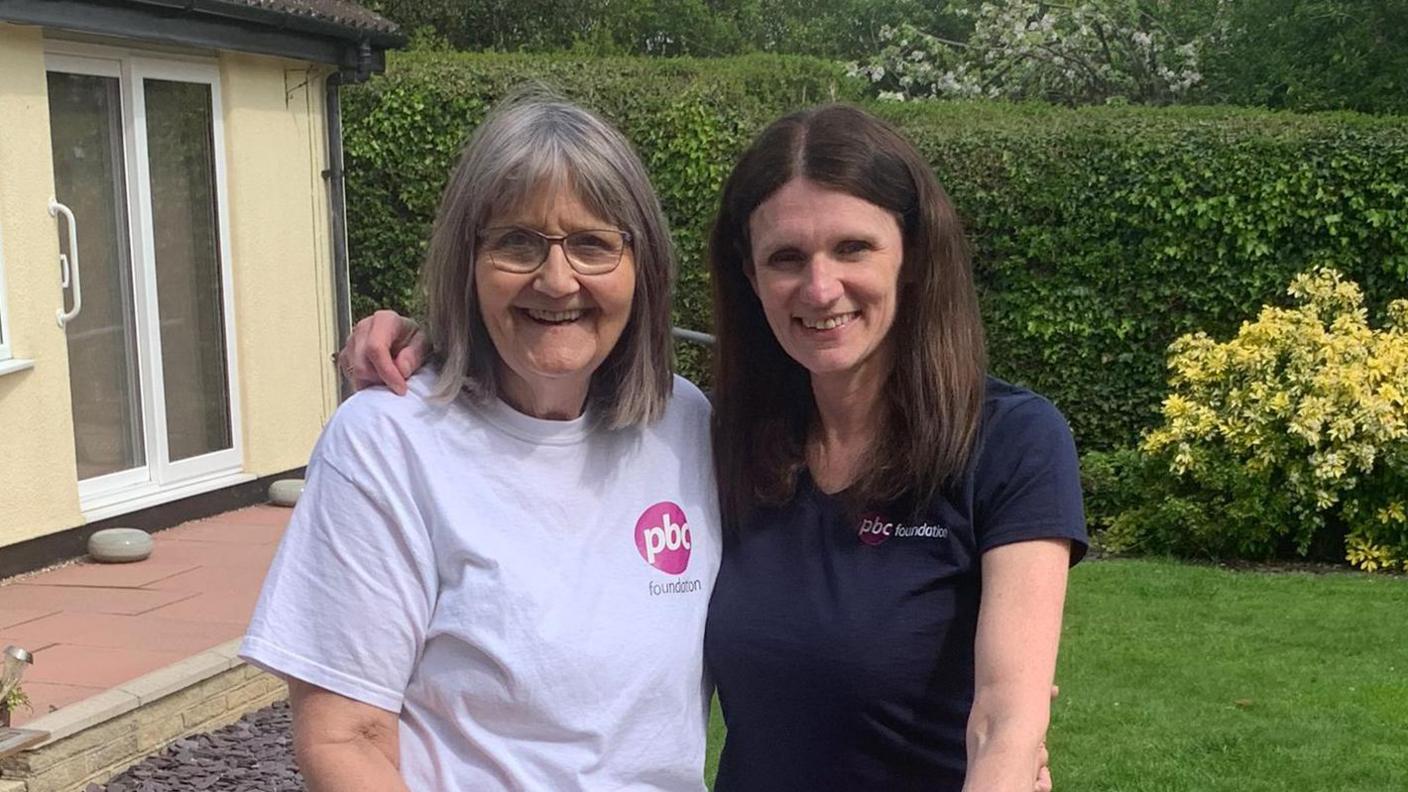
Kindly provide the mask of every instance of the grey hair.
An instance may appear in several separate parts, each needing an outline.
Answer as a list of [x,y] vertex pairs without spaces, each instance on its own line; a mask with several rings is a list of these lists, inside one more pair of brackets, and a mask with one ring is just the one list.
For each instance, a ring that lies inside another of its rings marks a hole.
[[536,91],[516,95],[497,106],[469,139],[443,193],[436,216],[421,279],[426,309],[425,329],[431,345],[431,361],[440,368],[432,397],[445,402],[464,390],[480,401],[498,396],[500,359],[483,321],[474,280],[479,231],[498,212],[513,210],[546,189],[570,188],[590,211],[630,232],[637,276],[629,318],[620,339],[593,375],[586,404],[598,423],[612,429],[648,424],[662,416],[672,389],[669,299],[674,272],[673,248],[665,218],[643,165],[624,135],[592,112],[556,97]]

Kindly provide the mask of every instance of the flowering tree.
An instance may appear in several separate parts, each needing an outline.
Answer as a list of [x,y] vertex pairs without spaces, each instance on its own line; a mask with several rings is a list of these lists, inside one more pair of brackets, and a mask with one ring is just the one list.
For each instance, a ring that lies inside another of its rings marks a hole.
[[1074,105],[1120,101],[1148,104],[1167,104],[1177,100],[1203,79],[1199,71],[1200,52],[1215,31],[1181,42],[1159,19],[1160,6],[1168,1],[1100,0],[1063,4],[1025,0],[998,3],[984,2],[972,15],[975,29],[966,42],[939,38],[907,24],[882,29],[883,49],[869,60],[852,64],[852,72],[867,77],[885,99],[977,97],[1044,100]]

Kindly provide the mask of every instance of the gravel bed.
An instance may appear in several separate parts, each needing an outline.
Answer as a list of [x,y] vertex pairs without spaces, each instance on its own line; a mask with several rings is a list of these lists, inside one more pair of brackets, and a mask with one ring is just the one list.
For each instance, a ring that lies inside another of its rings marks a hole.
[[291,733],[291,711],[285,701],[246,715],[234,724],[209,733],[179,739],[162,751],[130,767],[105,785],[90,784],[84,792],[187,792],[191,790],[207,790],[221,792],[302,792],[306,789],[294,761]]

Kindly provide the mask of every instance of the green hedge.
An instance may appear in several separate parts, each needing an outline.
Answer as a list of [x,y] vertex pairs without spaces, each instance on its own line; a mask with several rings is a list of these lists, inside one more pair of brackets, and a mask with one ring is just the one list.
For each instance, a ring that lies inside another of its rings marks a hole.
[[1058,401],[1087,449],[1129,445],[1154,419],[1165,389],[1165,350],[1174,337],[1199,328],[1224,338],[1266,302],[1283,302],[1286,282],[1312,264],[1331,263],[1362,285],[1378,309],[1408,281],[1408,119],[1379,119],[1345,114],[1309,116],[1208,108],[1067,110],[1042,106],[934,105],[884,110],[923,150],[962,212],[974,242],[995,372],[1029,384]]
[[[968,223],[989,331],[994,372],[1048,394],[1066,412],[1084,448],[1128,446],[1153,419],[1165,389],[1164,352],[1171,339],[1195,328],[1225,336],[1264,302],[1277,300],[1292,275],[1316,263],[1330,263],[1361,284],[1376,308],[1408,278],[1408,120],[1345,114],[1297,115],[1224,109],[1061,108],[983,103],[871,106],[903,129],[933,164]],[[862,89],[836,65],[817,60],[763,56],[718,60],[587,59],[422,53],[393,57],[388,74],[347,93],[346,114],[349,215],[356,314],[380,305],[414,310],[413,284],[435,202],[459,145],[490,104],[516,84],[536,78],[603,112],[635,142],[650,169],[674,229],[683,265],[676,301],[677,324],[708,328],[708,290],[699,258],[720,183],[743,145],[769,120],[790,109],[834,98],[855,100]],[[695,378],[706,376],[697,351],[682,349],[681,369]]]

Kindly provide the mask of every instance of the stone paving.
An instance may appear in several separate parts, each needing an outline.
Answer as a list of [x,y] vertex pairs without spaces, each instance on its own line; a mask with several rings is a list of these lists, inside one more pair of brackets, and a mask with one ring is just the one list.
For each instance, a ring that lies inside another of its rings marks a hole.
[[154,535],[154,552],[146,561],[113,565],[83,561],[0,583],[0,646],[13,643],[32,651],[36,661],[25,673],[23,685],[33,707],[13,714],[15,727],[242,635],[291,510],[272,506],[256,506],[177,526]]

